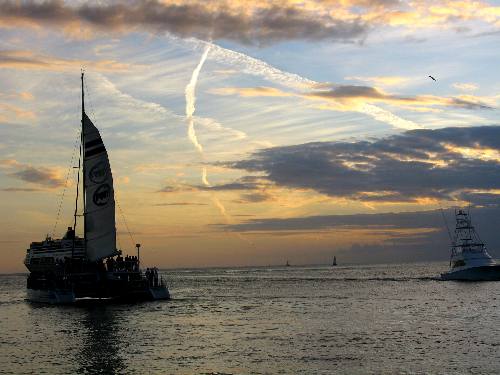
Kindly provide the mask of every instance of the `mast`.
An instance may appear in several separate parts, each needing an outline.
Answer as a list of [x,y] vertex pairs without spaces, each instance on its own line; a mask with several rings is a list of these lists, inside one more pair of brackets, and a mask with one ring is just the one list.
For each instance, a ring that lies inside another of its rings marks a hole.
[[82,166],[83,146],[83,115],[84,111],[83,106],[83,70],[82,72],[82,127],[80,131],[80,156],[78,159],[78,171],[76,181],[76,189],[75,206],[75,210],[73,224],[73,245],[71,249],[71,258],[73,258],[75,254],[76,230],[76,226],[78,214],[78,199],[80,195],[80,171]]
[[[80,172],[82,169],[82,159],[83,155],[84,135],[84,90],[83,85],[84,73],[82,70],[81,77],[81,92],[82,108],[81,129],[80,150],[78,164],[77,182],[76,189],[75,208],[74,212],[73,235],[72,258],[74,257],[75,244],[76,240],[76,231],[78,212],[79,191],[80,181]],[[84,239],[85,237],[85,214],[84,217]],[[83,189],[85,189],[85,184],[83,181]],[[84,213],[85,211],[85,199],[84,201]]]
[[[86,227],[87,229],[86,220],[86,200],[85,189],[86,181],[85,166],[85,162],[83,162],[82,167],[82,172],[83,182],[82,186],[83,190],[83,228],[84,248],[85,254],[87,249],[87,242]],[[82,109],[82,121],[81,119],[82,127],[82,131],[81,142],[82,148],[84,145],[84,120],[85,114],[84,91],[84,72],[82,69],[81,76],[81,87]],[[84,158],[84,151],[82,154],[82,158]]]

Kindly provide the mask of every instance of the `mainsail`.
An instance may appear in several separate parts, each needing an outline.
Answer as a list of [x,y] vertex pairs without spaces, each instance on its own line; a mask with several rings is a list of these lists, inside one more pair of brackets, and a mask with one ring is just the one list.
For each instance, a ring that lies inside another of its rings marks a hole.
[[98,130],[84,112],[83,115],[83,129],[84,151],[83,163],[85,194],[85,230],[86,250],[88,259],[92,261],[98,260],[116,254],[115,202],[114,198],[113,179],[107,152]]

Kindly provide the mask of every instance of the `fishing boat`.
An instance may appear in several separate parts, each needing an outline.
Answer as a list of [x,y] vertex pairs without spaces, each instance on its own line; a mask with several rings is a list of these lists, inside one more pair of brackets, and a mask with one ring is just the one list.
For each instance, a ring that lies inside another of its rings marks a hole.
[[462,209],[455,210],[456,226],[452,240],[450,264],[450,270],[440,275],[443,280],[485,281],[493,281],[500,280],[500,265],[496,263],[488,253],[485,245],[479,236],[472,224],[469,211]]
[[[117,299],[130,301],[166,299],[170,298],[168,287],[156,268],[148,268],[144,273],[140,266],[140,244],[136,244],[137,255],[122,256],[122,251],[116,248],[115,203],[112,173],[107,152],[99,132],[85,112],[84,91],[84,72],[81,77],[82,111],[80,145],[80,154],[77,169],[76,193],[73,226],[68,228],[62,239],[54,239],[48,236],[43,241],[32,242],[27,252],[24,263],[30,273],[27,279],[27,297],[30,301],[54,304],[70,304],[82,299]],[[78,236],[76,231],[79,220],[83,222],[83,237]],[[79,212],[79,202],[82,206]]]
[[335,255],[333,258],[332,266],[337,266],[337,262],[336,257]]

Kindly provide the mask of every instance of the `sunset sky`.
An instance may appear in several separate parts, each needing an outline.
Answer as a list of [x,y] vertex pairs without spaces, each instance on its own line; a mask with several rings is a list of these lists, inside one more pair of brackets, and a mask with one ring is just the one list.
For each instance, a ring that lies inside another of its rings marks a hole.
[[452,207],[472,205],[473,219],[492,256],[500,258],[500,130],[498,119],[500,84],[498,67],[500,38],[500,1],[297,0],[215,1],[182,0],[105,2],[59,1],[0,1],[0,215],[1,272],[25,271],[22,261],[29,244],[51,235],[59,238],[73,219],[76,159],[81,115],[80,68],[86,69],[86,111],[101,132],[113,169],[117,207],[118,246],[131,253],[135,242],[142,243],[144,264],[164,267],[221,266],[329,263],[335,254],[340,262],[358,263],[445,260],[449,257],[449,242],[439,209],[443,207],[452,226]]

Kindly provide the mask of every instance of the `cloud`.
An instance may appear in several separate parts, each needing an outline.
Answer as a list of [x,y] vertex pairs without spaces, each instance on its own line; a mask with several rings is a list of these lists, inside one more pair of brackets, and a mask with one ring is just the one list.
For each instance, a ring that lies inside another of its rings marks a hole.
[[[332,249],[342,262],[358,262],[361,258],[363,263],[372,263],[435,260],[448,260],[450,243],[446,230],[446,226],[442,214],[438,209],[430,211],[368,214],[308,216],[285,218],[259,218],[247,219],[235,224],[218,224],[213,227],[226,231],[243,233],[247,235],[266,236],[320,235],[324,236],[328,235],[333,237],[334,241],[329,241],[324,253],[332,255]],[[497,234],[500,223],[500,208],[497,201],[496,205],[484,208],[474,208],[471,213],[474,225],[490,250],[490,254],[494,257],[500,256],[500,241]],[[453,228],[455,220],[453,209],[446,209],[444,213],[446,222]],[[318,249],[319,243],[313,246]]]
[[285,218],[267,218],[249,219],[238,224],[226,225],[220,226],[226,230],[237,231],[308,231],[310,230],[315,231],[337,229],[364,229],[377,230],[410,229],[435,228],[441,229],[444,225],[440,211],[421,211],[419,212],[385,213],[375,214],[333,215],[325,215]]
[[454,83],[452,86],[457,89],[463,91],[474,91],[478,89],[480,87],[476,84],[470,83]]
[[475,205],[481,207],[487,207],[498,206],[500,201],[500,190],[493,193],[486,191],[479,191],[477,192],[473,191],[470,192],[462,192],[459,198],[464,201],[471,202]]
[[64,180],[62,180],[57,172],[52,169],[40,167],[38,168],[27,166],[22,169],[11,174],[11,176],[15,177],[23,181],[53,188],[64,186]]
[[157,191],[157,192],[162,193],[174,193],[179,191],[179,188],[175,186],[166,186]]
[[412,78],[397,76],[371,76],[367,77],[359,76],[352,76],[344,78],[347,80],[355,80],[365,82],[373,83],[374,85],[387,86],[395,86],[402,85],[409,82]]
[[[86,66],[98,71],[126,71],[132,67],[130,64],[122,63],[112,60],[100,60],[96,61],[84,60],[77,60],[65,59],[36,53],[32,51],[20,50],[0,50],[0,67],[16,69],[47,70],[54,71],[73,70],[82,66]],[[30,99],[28,92],[25,99]]]
[[264,175],[268,182],[278,187],[313,190],[330,197],[339,197],[366,202],[413,202],[418,203],[425,199],[460,201],[462,192],[471,191],[489,192],[500,188],[500,126],[484,126],[467,128],[446,128],[434,130],[419,129],[371,141],[341,142],[318,142],[258,150],[248,159],[224,164],[226,166]]
[[30,101],[34,99],[34,95],[33,94],[29,92],[11,93],[1,93],[0,91],[0,98],[5,99],[12,99],[17,100],[15,99],[20,99],[24,101]]
[[100,30],[116,32],[129,32],[137,30],[146,30],[150,32],[169,32],[182,37],[190,37],[233,40],[243,43],[265,43],[295,39],[318,40],[325,39],[343,41],[348,41],[364,37],[368,27],[358,17],[341,19],[335,13],[312,11],[287,2],[272,2],[268,4],[257,2],[251,6],[233,5],[229,2],[174,1],[176,2],[151,0],[124,2],[85,3],[78,5],[70,5],[64,2],[54,0],[45,2],[29,1],[3,1],[0,5],[0,18],[5,27],[22,26],[38,27],[43,26],[63,28],[67,33],[74,34],[83,29],[87,34],[89,29],[96,28]]
[[461,96],[449,98],[429,95],[406,96],[390,94],[374,87],[367,86],[347,85],[337,85],[328,90],[321,90],[315,91],[305,94],[306,98],[327,100],[336,104],[335,108],[342,109],[343,106],[350,110],[361,103],[382,103],[407,106],[431,106],[435,105],[439,106],[463,108],[468,109],[492,109],[494,108],[480,99],[480,98],[472,96]]
[[344,111],[364,111],[363,106],[370,103],[382,103],[406,107],[411,106],[438,106],[462,108],[471,110],[482,109],[493,109],[496,101],[471,95],[461,95],[449,98],[430,95],[419,95],[415,96],[407,95],[397,95],[388,93],[375,87],[355,85],[336,85],[325,83],[314,86],[322,89],[303,93],[293,93],[270,87],[229,87],[213,89],[210,92],[217,95],[237,95],[243,97],[285,97],[294,96],[314,100],[321,100],[326,102],[330,105],[320,106],[316,108]]
[[54,168],[38,167],[34,167],[30,165],[21,163],[13,159],[7,159],[3,160],[0,160],[0,168],[7,171],[7,175],[13,177],[22,181],[50,188],[56,188],[64,186],[65,182],[58,170]]
[[306,0],[298,2],[294,0],[256,1],[174,0],[140,0],[124,2],[111,1],[73,4],[56,0],[42,1],[6,1],[0,2],[0,22],[3,27],[44,27],[59,28],[71,36],[88,37],[102,31],[123,33],[136,31],[167,32],[183,37],[194,37],[217,40],[224,39],[249,44],[263,44],[287,40],[315,40],[360,41],[371,31],[384,27],[404,27],[412,31],[424,28],[450,29],[456,31],[467,30],[470,22],[480,22],[489,26],[498,27],[499,8],[482,1],[465,0],[460,2],[447,0],[402,2],[395,0],[332,0],[328,1]]
[[470,95],[461,95],[449,98],[432,95],[403,96],[387,93],[375,87],[354,85],[336,85],[329,83],[317,83],[310,84],[315,90],[307,92],[288,92],[277,88],[267,87],[228,87],[213,89],[209,92],[218,95],[237,95],[243,97],[296,97],[318,102],[311,107],[322,110],[339,111],[353,111],[366,114],[379,121],[387,123],[396,128],[408,130],[422,128],[422,126],[412,121],[404,119],[385,109],[379,107],[373,104],[386,104],[420,112],[436,112],[441,110],[434,107],[451,107],[472,110],[492,110],[496,104],[496,98],[483,98]]
[[4,159],[0,160],[0,166],[5,168],[5,167],[9,168],[14,167],[21,165],[17,160],[13,159]]
[[9,187],[7,188],[1,188],[0,191],[7,192],[32,192],[43,191],[42,189],[34,188],[23,188]]
[[242,194],[240,195],[240,199],[236,200],[235,203],[244,203],[242,204],[251,203],[256,203],[267,202],[274,199],[273,195],[265,191],[257,191],[255,192],[248,193]]
[[191,202],[173,202],[169,203],[159,203],[153,205],[155,206],[205,206],[209,205],[207,203]]
[[170,193],[184,191],[231,191],[248,190],[252,190],[260,186],[254,182],[247,182],[243,180],[233,182],[216,185],[198,185],[180,184],[173,186],[168,185],[159,190],[158,192],[166,193]]
[[294,94],[286,92],[276,88],[261,86],[263,87],[243,88],[232,87],[218,88],[210,90],[208,91],[213,94],[225,96],[236,95],[243,97],[279,97],[294,96]]
[[[261,77],[270,82],[294,90],[305,90],[315,88],[329,88],[331,84],[320,83],[301,76],[278,69],[261,60],[249,56],[244,54],[224,48],[210,42],[211,49],[210,56],[211,60],[215,61],[222,64],[231,64],[231,66],[238,69],[241,73]],[[369,115],[379,121],[387,123],[397,128],[406,129],[413,129],[421,127],[418,124],[395,115],[387,110],[369,104],[365,104],[352,109],[352,110]],[[206,48],[207,42],[191,38],[182,41],[182,45],[188,45],[195,49],[202,50]],[[211,92],[223,95],[231,95],[243,93],[242,88],[220,88]],[[286,96],[295,95],[283,91],[271,90],[274,96]],[[244,92],[246,96],[257,95],[256,90],[252,89]],[[179,38],[170,36],[171,42],[180,42]],[[269,97],[270,90],[264,90]],[[325,109],[332,110],[329,105]]]
[[0,110],[4,113],[0,115],[0,121],[10,122],[14,121],[23,120],[35,120],[37,115],[33,112],[22,108],[12,104],[4,103],[0,103]]
[[[167,185],[157,192],[164,193],[197,192],[228,192],[240,194],[238,199],[233,200],[234,203],[243,204],[254,203],[258,203],[277,199],[271,192],[273,190],[273,186],[268,182],[257,177],[247,176],[232,182],[219,184],[215,185],[211,184],[196,185],[188,184],[183,184]],[[168,203],[156,204],[155,206],[190,205],[191,203],[178,202],[180,203]]]

